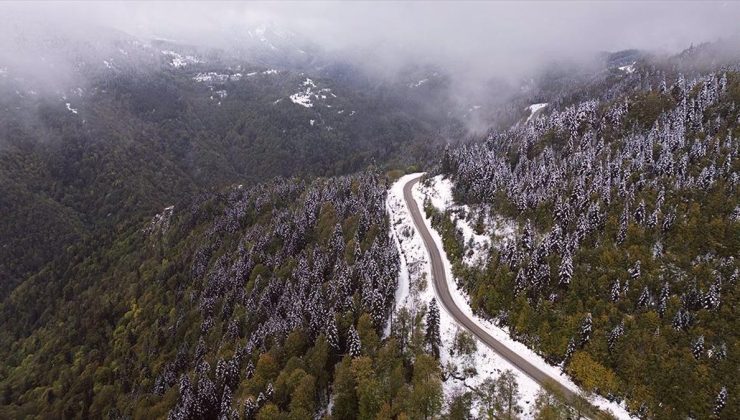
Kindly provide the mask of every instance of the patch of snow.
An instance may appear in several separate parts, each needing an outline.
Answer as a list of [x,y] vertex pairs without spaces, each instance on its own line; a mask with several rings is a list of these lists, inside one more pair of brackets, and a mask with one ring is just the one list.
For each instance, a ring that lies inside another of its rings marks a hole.
[[174,51],[168,50],[162,50],[161,53],[166,56],[170,57],[170,66],[177,68],[181,68],[186,66],[190,64],[202,63],[203,61],[195,56],[189,55],[184,56]]
[[311,126],[314,126],[316,121],[317,120],[312,119],[310,120],[309,121]]
[[425,78],[414,83],[409,84],[410,89],[411,88],[415,88],[419,87],[429,81],[430,80]]
[[114,67],[111,62],[107,61],[108,60],[103,60],[103,62],[107,69],[109,69],[113,70],[114,68]]
[[226,90],[217,90],[219,91],[215,91],[216,95],[222,99],[226,97],[228,95]]
[[289,96],[293,103],[309,108],[314,106],[312,99],[326,99],[325,93],[332,91],[328,88],[324,88],[317,90],[317,85],[311,78],[307,78],[300,85],[302,90]]
[[544,108],[548,106],[548,103],[536,103],[538,104],[533,104],[527,107],[527,108],[530,112],[530,114],[526,121],[527,122],[529,122],[534,116],[537,113]]
[[618,67],[619,70],[625,72],[626,74],[630,74],[634,72],[635,70],[635,66],[636,62],[631,63],[633,64]]
[[74,108],[71,107],[71,103],[68,102],[64,105],[66,105],[66,109],[71,112],[75,114],[78,114],[78,110]]
[[357,112],[353,110],[353,111],[350,112],[349,116],[352,116]]
[[311,102],[309,93],[299,92],[294,94],[289,97],[292,102],[301,106],[307,107],[308,108],[313,107],[313,103]]
[[273,69],[269,69],[262,72],[263,75],[273,75],[278,74],[278,70]]
[[248,73],[247,74],[248,78],[249,77],[253,76],[257,74],[257,72],[250,72]]
[[243,77],[241,73],[228,74],[224,74],[215,72],[207,72],[205,73],[197,73],[193,78],[193,80],[200,83],[211,82],[215,82],[238,81]]

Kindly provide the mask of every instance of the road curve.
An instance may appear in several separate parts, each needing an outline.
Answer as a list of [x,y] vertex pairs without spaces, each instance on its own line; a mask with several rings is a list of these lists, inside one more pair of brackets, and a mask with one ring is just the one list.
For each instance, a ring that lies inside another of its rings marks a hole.
[[[540,384],[548,383],[563,394],[568,400],[573,401],[578,395],[560,383],[556,379],[544,372],[495,338],[466,315],[455,303],[450,292],[443,262],[440,252],[425,223],[418,205],[412,194],[412,187],[421,180],[422,174],[418,177],[410,180],[403,186],[403,196],[417,230],[421,236],[430,258],[432,282],[439,300],[445,309],[458,324],[470,332],[494,351]],[[589,417],[601,417],[599,410],[592,406],[587,408]]]

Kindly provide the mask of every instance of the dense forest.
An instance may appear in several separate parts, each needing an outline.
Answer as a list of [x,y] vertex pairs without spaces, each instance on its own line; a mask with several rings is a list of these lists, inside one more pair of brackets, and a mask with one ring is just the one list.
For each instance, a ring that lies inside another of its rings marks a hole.
[[696,73],[689,77],[646,60],[628,80],[601,85],[602,97],[568,105],[503,132],[491,133],[485,141],[445,151],[440,170],[452,178],[456,201],[473,205],[475,210],[466,215],[484,231],[485,221],[497,216],[512,221],[519,227],[514,241],[500,241],[481,268],[462,263],[466,245],[448,215],[435,214],[436,225],[444,234],[448,253],[455,261],[455,270],[475,309],[509,327],[513,336],[531,346],[553,364],[560,364],[585,390],[594,391],[616,401],[625,400],[633,413],[644,418],[737,418],[738,315],[737,310],[740,240],[740,192],[737,187],[740,170],[740,73],[731,69]]
[[[425,206],[442,237],[456,276],[476,312],[499,323],[553,364],[558,364],[585,390],[622,402],[639,418],[737,418],[738,315],[736,311],[740,247],[740,130],[740,76],[737,65],[720,59],[721,44],[702,45],[674,57],[657,57],[635,50],[600,56],[592,67],[555,63],[523,86],[495,87],[484,106],[455,102],[452,81],[441,69],[413,65],[397,78],[374,78],[346,61],[318,55],[300,58],[229,53],[162,40],[145,42],[115,33],[97,40],[54,42],[49,53],[75,60],[71,77],[52,87],[10,65],[0,67],[0,363],[0,418],[343,419],[522,418],[515,375],[505,371],[455,395],[444,394],[449,372],[440,362],[440,352],[475,353],[476,339],[462,331],[451,349],[440,349],[440,309],[433,298],[413,312],[394,306],[401,256],[391,234],[386,199],[391,183],[406,171],[435,170],[453,180],[455,201],[472,209],[465,215],[484,234],[488,220],[503,219],[517,227],[515,241],[491,240],[494,245],[481,266],[463,262],[468,247],[449,215]],[[582,418],[580,400],[570,402],[546,385],[533,402],[532,415],[544,419]],[[528,105],[547,104],[532,114]],[[493,128],[479,136],[480,125]]]
[[[341,82],[332,72],[320,73],[312,80],[300,72],[259,69],[243,61],[216,59],[173,68],[167,55],[158,53],[164,45],[144,47],[132,42],[117,41],[111,46],[124,50],[129,63],[119,58],[114,69],[88,69],[64,91],[44,92],[23,74],[15,76],[11,69],[0,77],[0,211],[4,216],[0,224],[0,298],[6,295],[23,279],[35,273],[68,246],[88,236],[105,236],[110,230],[136,220],[140,223],[159,209],[200,192],[235,184],[253,184],[278,176],[328,176],[352,173],[375,163],[387,168],[402,167],[432,159],[434,147],[443,141],[437,133],[443,126],[455,126],[455,121],[417,112],[413,101],[395,91],[395,86],[387,85],[372,88],[361,82]],[[292,103],[290,96],[305,92],[306,79],[317,86],[311,108]],[[159,54],[142,65],[133,54]]]

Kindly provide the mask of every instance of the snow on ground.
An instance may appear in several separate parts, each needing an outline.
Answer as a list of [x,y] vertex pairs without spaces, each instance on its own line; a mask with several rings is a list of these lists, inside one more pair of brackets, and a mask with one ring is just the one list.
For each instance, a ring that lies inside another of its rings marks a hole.
[[273,69],[269,69],[262,72],[263,75],[273,75],[278,74],[278,70]]
[[[448,210],[457,229],[462,233],[464,249],[462,262],[469,266],[479,266],[485,263],[492,247],[498,248],[509,241],[514,240],[515,223],[502,217],[492,218],[486,208],[472,208],[467,205],[455,205],[453,201],[452,184],[450,180],[438,175],[430,180],[430,186],[422,185],[419,188],[437,210],[443,213]],[[483,233],[478,233],[475,228],[478,217],[482,217]]]
[[66,109],[71,112],[75,114],[78,114],[78,110],[74,108],[71,107],[71,103],[66,103]]
[[413,83],[409,84],[410,89],[411,88],[414,88],[419,87],[427,82],[428,82],[429,79],[423,79]]
[[[227,74],[223,74],[215,72],[208,72],[206,73],[199,73],[194,76],[193,80],[200,83],[204,83],[233,81],[239,81],[242,77],[242,73]],[[249,73],[252,74],[257,74],[255,73]]]
[[190,64],[200,63],[204,62],[197,57],[190,55],[186,55],[184,56],[176,52],[169,50],[162,50],[161,53],[166,56],[170,57],[170,66],[177,68],[181,68],[186,66]]
[[635,66],[636,62],[633,62],[632,64],[624,66],[618,67],[619,70],[623,71],[627,74],[630,74],[634,72],[635,70]]
[[[392,235],[401,255],[401,265],[396,294],[396,307],[405,307],[414,313],[436,296],[430,281],[430,271],[429,258],[421,238],[416,230],[403,198],[403,184],[421,174],[417,173],[404,176],[394,183],[389,191],[386,205],[391,223]],[[523,418],[533,418],[534,400],[540,387],[536,382],[476,339],[477,349],[471,356],[452,354],[453,343],[459,328],[443,306],[440,311],[440,328],[442,337],[441,364],[457,373],[447,378],[443,385],[446,400],[470,387],[475,387],[489,377],[495,377],[505,370],[512,370],[517,378],[521,398],[519,404],[524,409]],[[450,284],[450,291],[456,303],[463,312],[497,339],[522,355],[531,363],[574,391],[578,391],[578,387],[555,366],[551,366],[530,349],[510,337],[506,328],[498,327],[489,321],[473,315],[467,298],[454,282],[450,263],[443,248],[440,236],[431,226],[430,220],[425,215],[425,223],[440,251]],[[440,177],[435,177],[430,188],[417,183],[412,193],[420,207],[426,198],[436,207],[442,209],[452,205],[451,182]],[[619,418],[631,418],[623,407],[599,397],[592,397],[591,402],[601,408],[609,410]],[[474,367],[476,374],[465,377],[465,368]],[[499,228],[505,230],[511,227]]]
[[530,112],[530,114],[526,121],[527,122],[529,122],[535,115],[538,112],[544,108],[548,106],[548,103],[536,103],[538,104],[533,104],[527,107],[527,108]]
[[301,83],[301,88],[302,90],[294,94],[289,97],[292,102],[298,105],[309,108],[314,106],[312,99],[327,99],[326,93],[330,93],[332,89],[326,88],[318,89],[314,81],[307,77],[304,82]]

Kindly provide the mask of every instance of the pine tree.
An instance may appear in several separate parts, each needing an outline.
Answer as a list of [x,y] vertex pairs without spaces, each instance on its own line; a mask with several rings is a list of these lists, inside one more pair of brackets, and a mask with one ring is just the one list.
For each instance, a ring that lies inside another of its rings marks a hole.
[[626,238],[626,235],[629,222],[629,208],[628,204],[625,204],[624,210],[620,218],[620,223],[616,239],[617,244],[623,243]]
[[243,412],[245,420],[252,420],[255,418],[258,408],[258,407],[253,398],[250,396],[245,400]]
[[534,246],[534,242],[531,223],[528,219],[522,232],[522,249],[527,252],[532,251]]
[[641,275],[641,263],[638,259],[632,268],[628,269],[628,274],[629,272],[630,279],[634,280],[638,279]]
[[358,357],[361,353],[361,345],[360,338],[354,326],[351,326],[348,333],[348,354],[353,357]]
[[637,304],[637,308],[649,308],[652,304],[652,297],[650,292],[647,286],[644,286],[644,287],[638,299]]
[[441,340],[440,327],[440,314],[435,298],[432,298],[429,305],[426,322],[426,339],[431,348],[433,354],[438,360],[440,353]]
[[703,300],[703,304],[704,308],[710,310],[717,309],[720,304],[720,296],[718,284],[714,282],[710,287],[706,294],[704,296]]
[[566,252],[562,259],[559,271],[559,278],[560,284],[565,286],[569,285],[573,275],[573,266],[572,257],[570,252]]
[[669,283],[665,282],[659,296],[658,312],[661,317],[663,317],[667,308],[667,302],[670,295],[670,290]]
[[610,298],[612,302],[618,302],[620,298],[621,290],[621,285],[619,280],[617,278],[613,284],[611,289]]
[[565,366],[570,360],[572,356],[576,349],[576,343],[574,338],[571,338],[568,343],[568,345],[566,349],[566,352],[563,359],[564,359],[563,370]]
[[724,408],[726,406],[728,394],[727,387],[723,386],[717,396],[715,402],[713,410],[713,415],[718,416]]
[[495,418],[510,419],[516,419],[522,410],[519,404],[520,395],[518,383],[513,372],[507,369],[496,379],[496,400],[495,404],[499,415]]
[[231,393],[229,389],[225,388],[222,395],[218,419],[221,420],[227,420],[231,419],[238,418],[237,413],[235,413],[231,407]]
[[580,346],[582,347],[586,345],[590,341],[593,328],[592,323],[592,317],[591,313],[587,313],[587,314],[583,321],[581,325],[580,334]]
[[645,220],[645,204],[644,200],[641,200],[634,214],[636,224],[642,224]]
[[698,360],[702,355],[704,351],[704,337],[705,336],[701,335],[694,342],[692,346],[692,353],[694,357]]
[[609,352],[613,351],[615,345],[617,340],[624,334],[624,321],[622,321],[611,331],[607,339],[608,343]]
[[331,347],[335,350],[339,351],[341,348],[340,346],[338,333],[335,320],[333,315],[329,315],[327,319],[327,323],[326,332],[327,341]]

